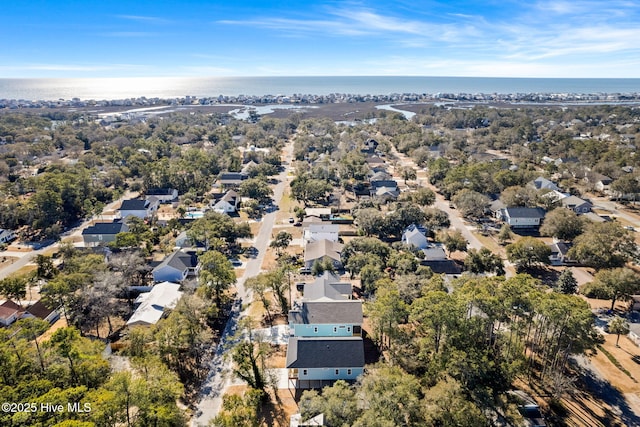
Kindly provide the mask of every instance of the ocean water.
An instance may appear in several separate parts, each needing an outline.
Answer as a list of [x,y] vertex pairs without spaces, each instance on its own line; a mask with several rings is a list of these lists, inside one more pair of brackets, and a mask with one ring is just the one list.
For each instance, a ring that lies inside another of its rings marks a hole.
[[484,78],[462,77],[367,77],[229,77],[185,78],[89,78],[67,79],[0,79],[0,99],[51,100],[78,98],[84,100],[122,99],[145,96],[149,98],[175,98],[188,96],[207,97],[247,95],[251,96],[303,94],[308,95],[328,95],[334,93],[368,95],[387,95],[397,93],[432,94],[442,93],[499,94],[531,93],[590,94],[640,93],[640,79],[589,79],[545,78]]

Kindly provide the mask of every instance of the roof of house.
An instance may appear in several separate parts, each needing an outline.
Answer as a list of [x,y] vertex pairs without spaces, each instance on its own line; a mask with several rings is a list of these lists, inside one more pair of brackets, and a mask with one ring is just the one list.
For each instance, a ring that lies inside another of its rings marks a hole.
[[505,210],[506,215],[510,218],[544,218],[546,213],[545,209],[538,207],[534,208],[524,207],[507,207]]
[[456,275],[461,273],[462,271],[461,267],[454,261],[449,259],[443,260],[425,260],[421,261],[421,265],[430,267],[433,272],[437,274],[445,274]]
[[240,172],[222,172],[220,175],[220,181],[223,183],[239,183],[244,180],[248,178],[248,175],[244,173]]
[[20,311],[24,310],[20,306],[11,300],[8,300],[1,304],[0,305],[0,318],[7,319],[13,315],[17,315]]
[[222,196],[221,200],[232,203],[235,203],[237,199],[238,201],[239,196],[237,192],[233,190],[229,190]]
[[175,189],[166,187],[168,188],[151,188],[146,191],[146,195],[149,196],[169,196],[173,195],[174,191],[176,191]]
[[341,259],[341,253],[344,245],[337,242],[333,242],[326,239],[311,242],[306,245],[304,257],[306,261],[312,261],[326,256],[337,261]]
[[533,182],[534,187],[537,189],[542,189],[559,190],[559,187],[552,181],[546,178],[542,177],[537,177]]
[[143,210],[147,209],[150,204],[150,200],[138,199],[130,199],[128,200],[123,200],[123,201],[119,209],[120,211],[131,210]]
[[398,185],[396,181],[391,179],[388,179],[384,180],[380,180],[372,181],[370,184],[372,189],[377,189],[381,187],[384,187],[389,188],[394,190],[397,189]]
[[304,301],[299,309],[289,311],[289,322],[295,324],[362,324],[363,320],[362,302],[358,300],[348,300],[319,301]]
[[426,237],[427,229],[421,225],[411,224],[405,229],[403,233],[403,237],[405,236],[408,238],[415,235],[421,235]]
[[311,338],[303,337],[290,337],[288,345],[286,363],[286,368],[332,368],[363,367],[365,362],[363,341],[361,337],[341,337],[331,338],[315,337]]
[[573,247],[571,243],[559,241],[560,242],[555,242],[549,245],[549,246],[551,250],[552,254],[559,254],[563,256],[567,256],[566,255],[571,247]]
[[588,204],[589,206],[593,206],[591,202],[588,201],[573,195],[566,197],[560,199],[560,203],[564,206],[566,207],[577,206],[581,206],[585,204]]
[[26,309],[26,312],[34,316],[41,319],[46,319],[49,315],[55,311],[55,309],[50,308],[45,305],[41,299]]
[[375,194],[377,197],[388,196],[393,198],[397,198],[398,197],[400,193],[397,189],[397,186],[396,188],[386,187],[380,187],[376,189]]
[[137,324],[155,324],[162,316],[165,309],[174,309],[184,292],[179,291],[180,285],[172,282],[163,282],[155,285],[150,292],[142,293],[136,300],[140,305],[127,322],[128,325]]
[[382,171],[378,171],[373,174],[369,179],[370,182],[385,181],[389,181],[392,177],[392,176],[386,172]]
[[193,254],[189,254],[178,250],[167,256],[161,263],[156,266],[153,270],[156,271],[167,266],[174,268],[180,271],[183,271],[189,268],[195,268],[198,264],[197,256]]
[[348,299],[352,292],[352,284],[347,282],[339,283],[334,282],[330,283],[325,281],[321,278],[317,278],[313,283],[306,283],[304,286],[304,301],[335,300],[341,300]]
[[316,278],[312,283],[306,283],[304,286],[304,301],[325,300],[340,300],[349,299],[353,291],[353,289],[350,282],[343,282],[338,275],[328,271],[323,271],[321,275]]
[[421,250],[424,254],[424,259],[429,260],[446,260],[447,258],[444,248],[441,246],[430,246]]
[[120,221],[114,221],[112,222],[106,222],[96,223],[93,225],[86,228],[82,231],[82,235],[114,235],[119,233],[128,231],[128,226],[124,222]]

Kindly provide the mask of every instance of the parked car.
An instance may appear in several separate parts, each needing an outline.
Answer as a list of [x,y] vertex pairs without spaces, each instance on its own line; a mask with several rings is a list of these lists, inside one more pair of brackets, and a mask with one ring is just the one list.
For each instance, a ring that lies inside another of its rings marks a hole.
[[296,220],[292,217],[291,216],[288,220],[289,223],[293,224],[295,221]]
[[231,259],[230,261],[233,266],[236,267],[241,266],[244,264],[238,259]]
[[303,267],[299,269],[299,273],[302,274],[311,274],[311,269],[306,267]]

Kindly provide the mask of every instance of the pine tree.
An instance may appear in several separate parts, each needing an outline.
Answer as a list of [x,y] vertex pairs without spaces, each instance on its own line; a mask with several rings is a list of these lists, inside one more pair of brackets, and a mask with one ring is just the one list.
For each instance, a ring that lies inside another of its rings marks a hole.
[[577,282],[570,269],[564,269],[558,278],[556,284],[556,288],[561,292],[568,295],[575,294],[577,290]]

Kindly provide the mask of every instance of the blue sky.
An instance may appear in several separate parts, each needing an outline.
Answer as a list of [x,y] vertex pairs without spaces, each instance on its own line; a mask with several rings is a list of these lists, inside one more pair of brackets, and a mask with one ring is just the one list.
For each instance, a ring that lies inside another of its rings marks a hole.
[[237,5],[230,1],[204,0],[156,1],[90,0],[7,0],[2,2],[0,33],[0,77],[126,77],[149,76],[215,76],[372,75],[536,77],[640,77],[640,0],[513,1],[317,1],[244,1]]

